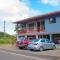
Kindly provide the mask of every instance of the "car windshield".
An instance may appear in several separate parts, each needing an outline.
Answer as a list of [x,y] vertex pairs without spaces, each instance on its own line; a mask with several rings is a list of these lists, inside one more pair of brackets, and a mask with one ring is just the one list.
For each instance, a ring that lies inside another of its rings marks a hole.
[[21,37],[23,38],[19,38],[20,41],[24,40],[26,38]]
[[33,39],[32,42],[38,42],[40,40],[38,39]]

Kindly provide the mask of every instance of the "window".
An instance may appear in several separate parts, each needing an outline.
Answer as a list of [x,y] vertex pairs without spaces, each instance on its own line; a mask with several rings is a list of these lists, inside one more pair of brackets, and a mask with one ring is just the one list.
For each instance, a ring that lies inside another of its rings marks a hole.
[[38,42],[40,40],[38,39],[33,39],[32,42]]
[[18,39],[21,41],[25,39],[26,38],[22,37]]
[[50,43],[50,40],[46,39],[46,43]]
[[41,42],[45,42],[45,40],[41,40]]
[[49,23],[56,23],[56,18],[54,17],[50,18],[49,19]]

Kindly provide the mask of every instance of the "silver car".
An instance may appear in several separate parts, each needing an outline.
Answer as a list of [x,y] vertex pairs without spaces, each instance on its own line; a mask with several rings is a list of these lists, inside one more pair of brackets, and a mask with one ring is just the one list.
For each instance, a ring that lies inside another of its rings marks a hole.
[[48,39],[42,38],[40,39],[35,39],[31,42],[29,43],[28,48],[28,49],[33,50],[38,50],[42,51],[46,49],[55,49],[56,47],[54,43]]

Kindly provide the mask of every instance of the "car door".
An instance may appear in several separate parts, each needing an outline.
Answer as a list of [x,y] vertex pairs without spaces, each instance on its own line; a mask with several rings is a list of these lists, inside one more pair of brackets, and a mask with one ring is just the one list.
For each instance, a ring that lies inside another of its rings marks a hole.
[[46,39],[46,43],[47,49],[51,49],[51,44],[49,39]]
[[47,47],[47,45],[45,39],[43,39],[39,42],[41,42],[44,49],[48,48]]

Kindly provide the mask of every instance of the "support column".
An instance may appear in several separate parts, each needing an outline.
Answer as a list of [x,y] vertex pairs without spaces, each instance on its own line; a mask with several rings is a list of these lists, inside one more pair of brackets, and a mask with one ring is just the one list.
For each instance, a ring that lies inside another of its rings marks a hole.
[[26,31],[25,38],[27,38],[27,35],[26,35],[28,32],[28,24],[26,24]]
[[25,35],[25,38],[27,38],[27,35]]
[[50,42],[52,39],[52,34],[50,34]]
[[16,28],[17,36],[19,33],[18,28],[18,24],[16,24]]
[[40,33],[41,31],[41,20],[40,22]]
[[38,39],[38,35],[36,35],[36,39]]
[[28,33],[28,24],[26,24],[26,30]]
[[34,22],[34,30],[36,33],[37,29],[37,22]]

